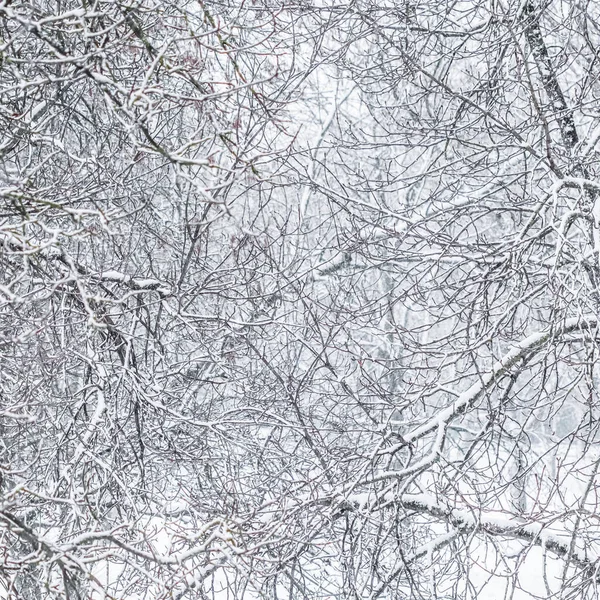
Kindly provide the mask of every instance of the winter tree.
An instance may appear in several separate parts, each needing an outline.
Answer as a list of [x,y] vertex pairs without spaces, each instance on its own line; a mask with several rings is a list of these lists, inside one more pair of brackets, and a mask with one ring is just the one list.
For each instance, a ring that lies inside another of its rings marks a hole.
[[223,0],[1,0],[0,22],[0,596],[12,599],[239,599],[596,598],[600,563],[598,352],[600,221],[599,3],[560,0],[394,1]]

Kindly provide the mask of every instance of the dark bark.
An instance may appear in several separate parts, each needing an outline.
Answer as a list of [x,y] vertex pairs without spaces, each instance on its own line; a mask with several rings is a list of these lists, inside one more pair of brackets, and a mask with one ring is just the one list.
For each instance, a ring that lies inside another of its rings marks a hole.
[[561,88],[540,28],[540,20],[542,12],[534,0],[531,0],[524,5],[523,14],[526,23],[525,34],[541,78],[544,89],[548,97],[553,114],[559,126],[562,140],[566,148],[571,150],[578,144],[579,139],[573,116],[573,112],[568,106]]

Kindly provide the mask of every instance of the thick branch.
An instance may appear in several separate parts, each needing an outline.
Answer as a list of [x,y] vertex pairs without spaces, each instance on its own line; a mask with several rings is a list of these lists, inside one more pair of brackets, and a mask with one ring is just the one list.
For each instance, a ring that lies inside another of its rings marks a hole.
[[540,20],[541,12],[535,4],[534,0],[528,0],[523,9],[523,15],[526,21],[525,34],[541,78],[544,89],[550,101],[553,113],[559,126],[562,139],[565,146],[571,151],[579,141],[573,115],[567,104],[552,64],[540,27]]
[[527,355],[540,348],[552,338],[559,338],[574,331],[596,327],[598,323],[598,317],[590,315],[583,318],[574,318],[566,320],[562,326],[552,326],[545,330],[533,334],[523,340],[506,353],[500,360],[496,362],[490,372],[481,378],[464,392],[450,405],[416,429],[404,436],[404,440],[397,445],[386,449],[383,453],[393,453],[405,446],[446,425],[460,415],[464,413],[476,403],[486,390],[493,386],[501,378],[511,372],[512,368]]
[[583,569],[594,568],[600,556],[597,552],[592,552],[588,549],[584,552],[571,548],[573,536],[571,532],[564,530],[551,529],[547,523],[539,522],[530,522],[509,513],[494,511],[481,511],[477,509],[451,509],[437,503],[433,497],[423,494],[404,494],[401,502],[404,507],[442,520],[463,533],[482,533],[515,539],[546,548],[558,556]]

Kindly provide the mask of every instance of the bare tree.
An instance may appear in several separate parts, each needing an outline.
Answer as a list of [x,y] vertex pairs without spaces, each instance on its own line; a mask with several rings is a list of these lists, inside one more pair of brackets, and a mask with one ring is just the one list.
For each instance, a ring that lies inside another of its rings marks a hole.
[[7,598],[356,598],[597,597],[598,572],[598,313],[600,185],[597,181],[599,8],[595,3],[496,0],[472,2],[331,2],[88,0],[19,2],[0,1],[0,132],[0,428],[0,589]]

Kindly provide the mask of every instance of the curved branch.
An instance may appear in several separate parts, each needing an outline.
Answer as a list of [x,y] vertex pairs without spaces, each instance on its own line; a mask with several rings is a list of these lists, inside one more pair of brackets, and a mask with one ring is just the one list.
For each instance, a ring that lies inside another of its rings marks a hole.
[[588,329],[598,326],[598,317],[591,315],[583,317],[578,317],[565,320],[562,326],[553,325],[543,331],[532,334],[511,349],[498,361],[494,365],[490,372],[472,385],[464,392],[450,405],[419,427],[404,436],[403,441],[396,445],[385,449],[382,454],[395,453],[400,449],[422,438],[431,432],[445,426],[457,417],[464,413],[476,403],[481,396],[501,378],[511,372],[512,368],[527,355],[540,348],[551,339],[559,337],[577,330]]

